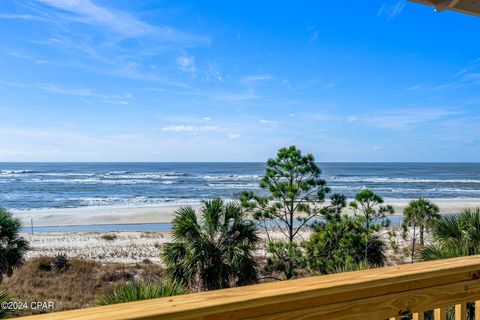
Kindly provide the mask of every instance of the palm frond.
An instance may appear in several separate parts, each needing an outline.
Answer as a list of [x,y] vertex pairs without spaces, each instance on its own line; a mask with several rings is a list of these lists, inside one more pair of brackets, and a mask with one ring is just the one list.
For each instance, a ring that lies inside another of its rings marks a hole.
[[[14,314],[13,310],[6,308],[0,308],[0,319],[2,319],[13,316]],[[10,302],[13,300],[9,295],[7,291],[0,291],[0,305],[1,305],[6,302]]]
[[259,241],[256,226],[253,222],[246,220],[246,216],[237,203],[225,203],[218,199],[204,201],[201,209],[202,219],[200,225],[194,217],[194,211],[190,208],[178,209],[174,224],[175,235],[172,243],[165,245],[163,255],[166,268],[166,274],[169,279],[179,281],[194,289],[208,290],[228,287],[234,284],[244,284],[257,282],[257,265],[253,256],[255,246]]
[[175,213],[175,217],[173,221],[172,233],[172,237],[176,240],[181,241],[191,241],[199,237],[200,230],[200,226],[198,223],[195,210],[191,207],[180,207]]
[[186,289],[181,284],[175,283],[164,283],[160,285],[154,283],[130,282],[119,286],[112,292],[106,294],[96,301],[96,305],[106,305],[151,299],[179,295],[188,293]]
[[220,220],[223,214],[223,202],[220,198],[216,198],[212,200],[206,200],[202,201],[202,206],[203,222],[206,230],[210,235],[217,231],[220,226]]

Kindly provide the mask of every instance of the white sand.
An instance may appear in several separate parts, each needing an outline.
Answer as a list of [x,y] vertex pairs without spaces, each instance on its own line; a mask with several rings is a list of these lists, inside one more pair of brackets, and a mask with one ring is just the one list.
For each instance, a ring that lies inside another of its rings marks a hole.
[[[480,198],[478,199],[431,199],[432,202],[439,206],[440,214],[445,214],[456,213],[466,208],[473,208],[480,207]],[[385,200],[385,204],[392,205],[395,209],[395,214],[401,215],[404,209],[408,204],[411,199],[406,199],[402,200]]]
[[[167,232],[149,232],[139,231],[103,232],[48,232],[29,234],[22,234],[29,241],[31,248],[27,254],[27,258],[42,256],[54,256],[65,252],[68,257],[123,263],[137,263],[147,259],[156,263],[160,263],[160,255],[163,244],[171,241],[171,234]],[[174,212],[179,206],[171,206],[136,208],[86,208],[15,212],[16,216],[20,217],[27,227],[30,223],[30,218],[34,218],[34,226],[58,226],[104,224],[164,223],[172,222]],[[480,207],[480,199],[478,200],[436,200],[435,203],[439,205],[442,214],[457,212],[466,207]],[[397,214],[401,214],[404,207],[408,204],[408,200],[385,201],[394,206]],[[264,256],[266,252],[266,247],[263,243],[255,253],[259,256]],[[271,236],[279,239],[283,237],[279,230],[271,232]],[[397,232],[397,240],[402,248],[407,245]],[[114,235],[114,240],[104,239],[105,235]],[[303,239],[308,238],[308,230],[301,235]],[[409,257],[406,255],[401,258],[408,262]],[[260,236],[265,239],[265,233]],[[198,208],[198,203],[193,207]]]
[[[65,254],[70,258],[75,258],[93,260],[104,262],[126,263],[129,264],[142,262],[145,258],[155,263],[161,263],[161,251],[164,244],[172,241],[170,232],[150,232],[138,231],[104,232],[105,231],[93,232],[41,232],[32,234],[28,233],[21,233],[28,240],[30,245],[30,249],[27,253],[26,259],[45,256],[53,257],[59,254]],[[256,251],[256,256],[264,256],[267,250],[266,243],[266,233],[260,232],[259,235],[263,240],[259,245]],[[270,236],[274,239],[285,239],[280,231],[271,231]],[[310,232],[308,230],[300,233],[300,237],[307,239]]]
[[[24,226],[29,227],[32,218],[35,227],[46,226],[96,225],[99,224],[128,224],[151,223],[171,223],[175,211],[180,205],[166,205],[155,207],[112,207],[100,208],[96,207],[92,208],[59,209],[20,211],[14,211],[14,215],[20,218]],[[455,213],[465,208],[480,207],[480,199],[476,200],[438,199],[433,201],[440,207],[441,214]],[[406,199],[404,200],[386,200],[386,204],[390,204],[394,206],[396,213],[400,215],[410,200]],[[199,204],[193,204],[191,205],[198,210]]]
[[[33,218],[33,225],[37,227],[46,226],[61,226],[84,225],[117,224],[136,224],[159,223],[169,223],[173,220],[174,212],[181,206],[177,205],[165,205],[167,206],[149,207],[92,207],[65,209],[31,210],[25,211],[13,211],[14,215],[20,218],[24,226],[29,227]],[[191,204],[197,210],[200,204]]]
[[[77,258],[107,262],[128,263],[138,263],[146,259],[159,264],[160,258],[161,248],[164,243],[171,241],[170,233],[154,232],[44,232],[46,233],[22,234],[29,242],[31,247],[27,254],[27,259],[35,257],[46,256],[53,257],[59,254],[65,254],[70,258]],[[107,240],[103,238],[105,235],[114,236],[114,240]]]

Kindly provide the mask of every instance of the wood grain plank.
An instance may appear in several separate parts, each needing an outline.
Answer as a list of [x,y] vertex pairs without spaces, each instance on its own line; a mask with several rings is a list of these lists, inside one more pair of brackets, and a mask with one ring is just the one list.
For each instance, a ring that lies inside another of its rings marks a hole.
[[416,310],[431,310],[434,306],[438,306],[437,312],[441,320],[446,320],[441,317],[447,306],[453,305],[459,300],[464,301],[466,296],[480,296],[480,281],[476,280],[416,290],[403,293],[394,293],[377,297],[334,304],[313,306],[309,308],[294,311],[286,313],[279,313],[263,316],[248,318],[250,320],[291,320],[295,319],[308,320],[313,320],[317,319],[328,320],[340,319],[345,320],[380,319],[387,319],[393,314],[402,314],[412,312],[416,312]]

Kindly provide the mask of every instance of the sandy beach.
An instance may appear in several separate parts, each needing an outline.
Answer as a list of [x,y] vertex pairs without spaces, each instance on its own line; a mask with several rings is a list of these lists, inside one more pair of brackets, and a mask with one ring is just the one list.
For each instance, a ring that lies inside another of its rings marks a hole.
[[[52,256],[65,253],[70,257],[101,261],[134,264],[147,260],[156,263],[161,263],[160,254],[163,244],[171,240],[171,232],[146,231],[141,229],[134,231],[68,231],[23,233],[22,235],[29,241],[31,248],[27,254],[27,259],[44,256]],[[57,226],[61,227],[74,226],[137,224],[146,224],[171,223],[178,205],[168,205],[170,206],[123,208],[81,208],[15,212],[16,217],[20,217],[25,226],[30,226],[30,219],[33,219],[35,227]],[[445,214],[457,212],[464,208],[480,207],[480,200],[436,200],[435,202],[440,208],[441,213]],[[409,200],[396,200],[385,202],[394,206],[397,215],[400,215]],[[265,246],[260,246],[257,255],[265,254]],[[282,233],[273,231],[272,235],[281,239]],[[199,203],[191,205],[196,209],[200,207]],[[302,236],[308,237],[308,232]],[[399,237],[397,241],[403,240]],[[265,238],[264,234],[260,235]]]
[[31,247],[27,254],[27,259],[44,256],[53,257],[59,254],[65,254],[70,258],[76,258],[108,262],[125,263],[139,263],[147,259],[152,262],[156,263],[160,263],[160,252],[163,244],[170,241],[170,234],[161,232],[44,232],[32,234],[28,233],[21,234],[29,241]]
[[[165,206],[133,207],[92,207],[65,209],[54,209],[19,211],[14,211],[14,215],[20,218],[24,226],[29,227],[32,219],[35,227],[56,226],[71,226],[113,224],[137,224],[170,223],[173,219],[175,210],[181,205],[163,205]],[[432,201],[439,206],[441,214],[446,214],[458,212],[464,208],[469,208],[480,207],[480,199],[458,200],[460,199],[437,199]],[[403,200],[386,200],[384,204],[389,204],[394,206],[396,214],[400,215],[410,200],[407,199]],[[192,206],[196,209],[200,208],[200,203],[193,203]]]
[[[164,205],[166,206],[148,207],[92,207],[65,209],[50,209],[40,210],[14,211],[14,215],[20,218],[24,226],[30,226],[31,219],[33,219],[34,226],[38,227],[51,226],[60,226],[114,224],[137,224],[160,223],[170,223],[173,219],[175,210],[181,205]],[[200,204],[191,204],[194,208],[198,208]]]

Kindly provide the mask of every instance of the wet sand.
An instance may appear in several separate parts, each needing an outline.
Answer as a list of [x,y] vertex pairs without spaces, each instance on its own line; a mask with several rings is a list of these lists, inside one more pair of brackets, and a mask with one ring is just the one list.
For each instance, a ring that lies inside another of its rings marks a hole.
[[[34,210],[24,211],[14,211],[14,215],[20,218],[25,227],[30,227],[32,218],[35,227],[50,226],[60,226],[114,224],[139,224],[162,223],[169,223],[173,220],[175,212],[180,206],[185,206],[185,204],[180,205],[169,205],[154,207],[94,207],[63,209]],[[480,207],[480,199],[470,199],[466,200],[454,199],[437,199],[432,201],[439,206],[441,214],[446,214],[459,212],[464,208],[469,208]],[[404,208],[408,205],[409,199],[399,200],[386,200],[384,204],[389,204],[394,206],[396,214],[401,215]],[[198,202],[190,205],[199,210],[200,205]]]

